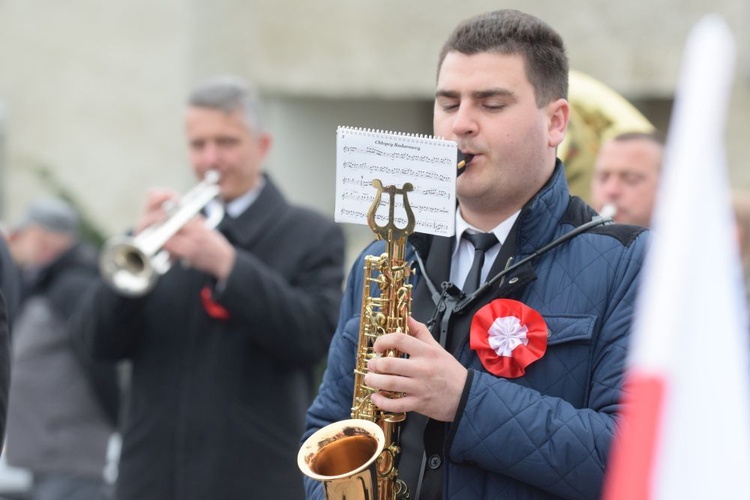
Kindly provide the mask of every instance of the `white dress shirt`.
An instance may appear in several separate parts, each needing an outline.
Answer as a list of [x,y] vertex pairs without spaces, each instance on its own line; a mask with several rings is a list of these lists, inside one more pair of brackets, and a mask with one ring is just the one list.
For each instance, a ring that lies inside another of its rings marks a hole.
[[[460,212],[460,207],[456,208],[456,238],[451,259],[450,281],[461,287],[466,279],[472,264],[474,256],[474,246],[462,236],[464,232],[475,233],[481,233],[482,231],[472,226],[464,220]],[[480,276],[480,283],[484,283],[487,279],[490,270],[497,256],[520,212],[520,210],[491,230],[498,239],[498,243],[485,252],[485,258]]]
[[258,197],[265,184],[265,179],[261,177],[256,187],[247,192],[243,195],[225,204],[220,200],[215,198],[208,203],[205,208],[206,216],[207,220],[212,220],[218,210],[223,210],[226,215],[232,218],[235,218],[242,214]]

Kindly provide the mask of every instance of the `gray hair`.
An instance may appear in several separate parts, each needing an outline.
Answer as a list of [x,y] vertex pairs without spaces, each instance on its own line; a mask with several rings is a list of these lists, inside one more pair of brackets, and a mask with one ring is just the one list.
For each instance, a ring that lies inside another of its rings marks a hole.
[[257,92],[239,77],[228,75],[211,78],[201,83],[195,87],[189,95],[188,102],[190,106],[219,110],[228,114],[238,111],[242,113],[246,125],[257,132],[261,132],[263,128],[261,117],[261,104]]
[[650,141],[664,148],[666,141],[664,134],[657,130],[650,131],[652,132],[631,131],[620,133],[611,139],[614,141],[623,142],[637,140],[645,140]]
[[33,201],[29,204],[20,220],[13,227],[13,231],[21,231],[33,225],[40,225],[48,231],[74,235],[78,236],[80,229],[80,217],[74,208],[67,202],[59,198],[41,198]]

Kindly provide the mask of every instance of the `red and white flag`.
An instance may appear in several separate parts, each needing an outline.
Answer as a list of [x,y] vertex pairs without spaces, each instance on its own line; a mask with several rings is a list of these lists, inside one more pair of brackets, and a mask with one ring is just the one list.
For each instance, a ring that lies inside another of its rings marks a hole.
[[604,498],[608,500],[631,500],[750,499],[750,367],[748,363],[748,326],[738,249],[735,241],[724,146],[726,114],[731,94],[735,49],[730,29],[720,17],[711,15],[701,20],[692,30],[687,41],[665,155],[665,162],[655,209],[652,244],[646,259],[634,321],[624,399],[627,403],[618,425],[606,476]]

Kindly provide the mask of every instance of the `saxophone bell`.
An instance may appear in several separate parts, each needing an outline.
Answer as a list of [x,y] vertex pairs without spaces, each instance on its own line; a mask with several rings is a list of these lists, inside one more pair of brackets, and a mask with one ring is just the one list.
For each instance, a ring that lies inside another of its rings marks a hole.
[[311,478],[323,482],[326,499],[336,499],[361,498],[371,500],[379,498],[378,487],[378,459],[385,446],[385,435],[377,423],[362,419],[347,419],[325,426],[314,433],[305,441],[298,454],[298,466],[303,473]]

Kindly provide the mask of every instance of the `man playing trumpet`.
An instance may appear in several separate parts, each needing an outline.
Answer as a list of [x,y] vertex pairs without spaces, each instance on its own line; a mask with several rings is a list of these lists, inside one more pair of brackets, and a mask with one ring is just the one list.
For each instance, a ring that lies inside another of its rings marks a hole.
[[[123,442],[117,489],[117,500],[149,500],[225,498],[301,498],[302,480],[295,461],[306,408],[312,397],[312,370],[327,350],[341,298],[344,244],[340,228],[317,213],[290,205],[261,168],[271,146],[271,136],[261,125],[256,98],[240,80],[218,77],[196,88],[189,98],[185,122],[190,158],[196,176],[202,180],[208,170],[219,172],[219,196],[205,207],[207,218],[216,209],[224,211],[224,219],[215,230],[199,215],[185,224],[162,245],[174,263],[144,296],[125,296],[102,282],[92,292],[82,337],[95,358],[115,360],[130,359],[132,366],[130,399],[122,430]],[[164,203],[179,204],[173,191],[152,189],[134,233],[162,222],[167,214]]]

